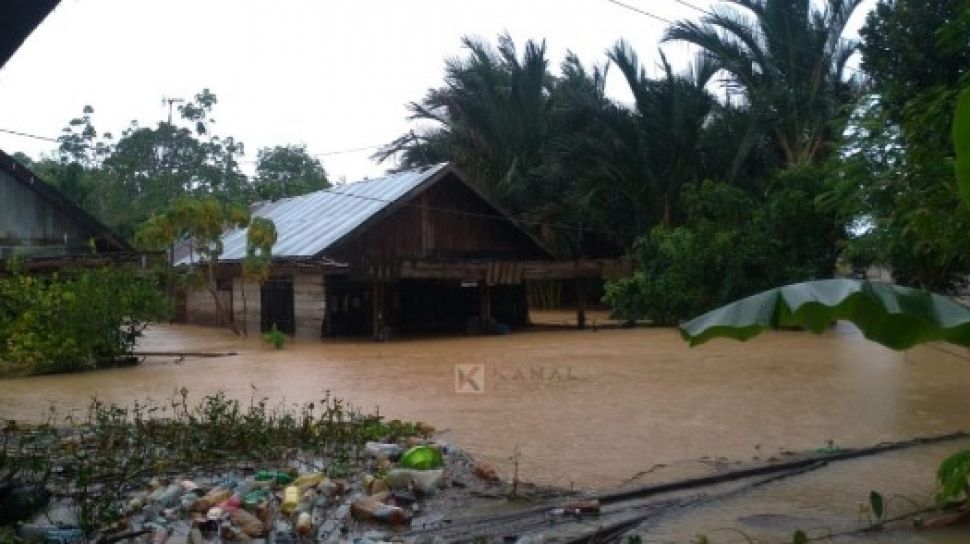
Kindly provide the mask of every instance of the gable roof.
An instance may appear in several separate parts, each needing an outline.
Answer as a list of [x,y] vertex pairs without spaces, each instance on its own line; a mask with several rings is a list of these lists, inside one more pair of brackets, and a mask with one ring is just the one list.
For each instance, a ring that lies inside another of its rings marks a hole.
[[[44,181],[23,165],[4,152],[0,149],[0,170],[6,173],[14,180],[25,186],[53,207],[68,216],[75,222],[91,233],[92,237],[106,245],[109,250],[132,252],[132,247],[95,218],[75,204],[54,187]],[[0,213],[2,213],[2,204],[0,204]]]
[[6,0],[0,3],[0,68],[2,68],[40,22],[55,8],[59,0]]
[[[399,172],[379,178],[342,185],[300,196],[287,198],[260,205],[251,215],[272,220],[277,228],[277,241],[272,250],[274,259],[297,260],[314,258],[396,209],[406,204],[425,189],[451,173],[488,204],[498,216],[505,217],[531,240],[544,253],[551,255],[545,247],[529,232],[518,225],[509,215],[493,204],[471,186],[446,162],[432,166]],[[222,236],[223,252],[219,261],[243,261],[246,253],[246,229],[233,229]],[[190,257],[183,257],[176,264],[190,264]]]

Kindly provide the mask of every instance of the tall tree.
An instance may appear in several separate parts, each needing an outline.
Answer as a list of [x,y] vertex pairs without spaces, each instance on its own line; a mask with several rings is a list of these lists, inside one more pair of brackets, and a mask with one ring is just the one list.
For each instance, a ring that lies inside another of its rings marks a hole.
[[217,317],[224,322],[238,335],[240,331],[223,305],[217,290],[216,273],[219,256],[223,253],[222,235],[227,229],[247,227],[250,219],[248,212],[244,207],[223,202],[212,195],[199,198],[179,197],[164,212],[153,214],[139,229],[137,237],[140,245],[149,249],[165,250],[177,243],[182,244],[190,255],[191,264],[177,267],[176,274],[183,285],[189,288],[205,288],[212,297]]
[[259,149],[257,157],[256,175],[253,188],[261,199],[275,200],[281,198],[300,195],[330,187],[326,172],[318,159],[308,153],[304,145],[285,145]]
[[826,0],[822,9],[813,8],[811,0],[726,0],[724,5],[697,21],[681,21],[668,28],[664,39],[685,41],[701,48],[716,62],[718,68],[730,74],[731,84],[741,90],[761,129],[770,132],[784,165],[811,164],[831,150],[829,144],[838,138],[841,129],[832,122],[839,117],[841,108],[851,100],[854,86],[845,79],[846,64],[857,49],[858,43],[843,38],[846,25],[862,0]]
[[272,220],[261,217],[253,217],[247,229],[247,235],[246,256],[242,264],[243,281],[240,288],[243,305],[243,335],[248,337],[248,310],[246,292],[246,280],[254,280],[261,288],[269,278],[272,267],[272,248],[277,240],[277,231]]

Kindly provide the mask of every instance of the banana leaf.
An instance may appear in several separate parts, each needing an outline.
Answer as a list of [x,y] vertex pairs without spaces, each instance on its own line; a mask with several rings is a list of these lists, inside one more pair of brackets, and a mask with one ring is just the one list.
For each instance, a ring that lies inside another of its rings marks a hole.
[[745,341],[767,328],[799,327],[821,334],[836,320],[850,321],[858,326],[866,338],[896,350],[903,350],[921,343],[939,341],[970,347],[970,308],[947,297],[916,289],[885,283],[846,279],[830,279],[799,283],[776,288],[756,294],[711,311],[681,325],[680,332],[693,347],[718,336]]

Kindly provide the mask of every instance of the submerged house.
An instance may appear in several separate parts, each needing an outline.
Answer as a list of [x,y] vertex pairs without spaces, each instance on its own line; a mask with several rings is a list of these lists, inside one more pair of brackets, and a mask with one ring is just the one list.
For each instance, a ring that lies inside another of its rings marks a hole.
[[66,265],[94,265],[116,260],[137,258],[128,244],[54,188],[4,152],[0,150],[0,273],[5,267],[5,263],[15,256],[29,270],[57,269]]
[[[235,229],[222,236],[223,250],[217,269],[217,293],[235,324],[242,324],[242,289],[246,290],[248,313],[245,320],[252,332],[276,328],[299,337],[366,335],[385,339],[392,331],[405,333],[505,329],[526,325],[528,318],[526,283],[530,280],[600,277],[622,268],[622,262],[602,260],[556,261],[544,245],[514,219],[477,191],[451,165],[444,163],[258,205],[252,215],[273,220],[279,236],[273,250],[272,277],[262,285],[242,280],[241,265],[246,253],[246,229]],[[187,323],[218,324],[214,304],[208,290],[186,293],[183,312]],[[190,255],[181,255],[176,265],[193,265]]]

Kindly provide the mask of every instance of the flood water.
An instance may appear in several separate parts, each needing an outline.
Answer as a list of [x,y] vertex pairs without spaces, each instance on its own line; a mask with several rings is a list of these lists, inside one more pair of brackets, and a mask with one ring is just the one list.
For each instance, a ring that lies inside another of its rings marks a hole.
[[[118,402],[153,399],[162,403],[177,389],[186,386],[194,397],[222,390],[247,402],[255,385],[259,395],[290,403],[319,400],[327,389],[364,410],[378,409],[387,417],[427,421],[443,432],[444,437],[492,463],[510,478],[516,450],[522,479],[569,487],[606,488],[636,480],[635,475],[662,464],[661,477],[669,476],[679,461],[698,458],[741,460],[777,456],[784,450],[815,449],[831,441],[840,446],[858,446],[970,428],[970,363],[967,351],[951,346],[926,346],[900,354],[866,341],[851,326],[841,326],[821,336],[795,332],[767,333],[745,344],[723,339],[690,349],[672,329],[535,330],[506,336],[394,340],[388,343],[340,341],[293,341],[277,352],[257,338],[240,339],[222,330],[177,325],[152,327],[141,343],[140,350],[237,351],[239,355],[220,358],[189,358],[178,364],[171,358],[152,358],[138,367],[79,374],[0,380],[0,418],[38,419],[51,404],[61,413],[85,406],[92,397]],[[484,365],[464,369],[484,393],[456,393],[455,365]]]

